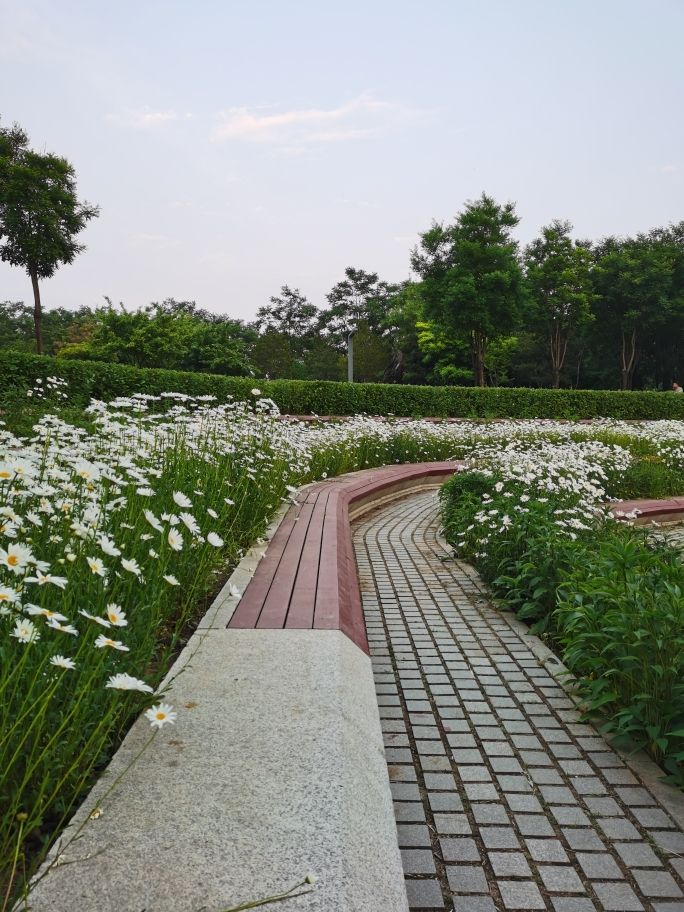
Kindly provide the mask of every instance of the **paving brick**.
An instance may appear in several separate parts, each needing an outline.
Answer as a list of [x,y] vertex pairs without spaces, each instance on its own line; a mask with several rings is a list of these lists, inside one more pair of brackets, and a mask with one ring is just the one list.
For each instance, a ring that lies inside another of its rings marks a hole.
[[583,897],[553,897],[551,901],[553,906],[554,912],[594,912],[597,908],[589,898]]
[[585,893],[585,889],[575,869],[569,865],[539,865],[537,870],[546,889],[551,893]]
[[484,844],[487,849],[516,849],[520,847],[519,839],[512,827],[482,827],[480,830],[480,836]]
[[509,824],[509,817],[505,807],[501,804],[495,803],[475,803],[471,808],[475,821],[478,825],[485,824]]
[[624,843],[616,842],[613,846],[622,859],[625,864],[631,868],[642,867],[661,867],[661,863],[654,851],[647,843]]
[[435,828],[437,833],[445,835],[471,834],[471,827],[467,817],[463,814],[458,814],[436,813],[434,816]]
[[432,874],[436,873],[434,857],[431,849],[401,849],[402,862],[405,874]]
[[644,907],[630,886],[626,883],[614,882],[608,883],[594,883],[593,887],[606,912],[643,912]]
[[527,912],[547,908],[536,884],[532,881],[499,881],[497,885],[499,889],[505,910],[523,910]]
[[422,803],[414,802],[398,802],[394,801],[394,811],[397,822],[420,822],[425,821],[426,817],[424,808]]
[[678,898],[682,897],[682,892],[671,875],[665,871],[654,871],[642,869],[634,869],[633,875],[642,893],[649,898]]
[[417,776],[415,768],[411,765],[405,764],[401,765],[391,764],[388,767],[388,774],[391,782],[417,782]]
[[446,862],[481,862],[481,857],[474,839],[467,837],[460,837],[458,838],[440,838],[439,842],[444,860]]
[[552,838],[545,839],[531,838],[526,838],[525,841],[530,857],[535,861],[540,862],[549,862],[565,863],[569,862],[568,856],[560,841]]
[[420,801],[421,799],[420,791],[417,784],[398,782],[391,782],[390,787],[393,799],[403,801]]
[[524,855],[519,852],[490,851],[488,854],[489,861],[495,876],[498,878],[503,877],[525,877],[532,878],[532,873],[528,863]]
[[604,852],[577,852],[575,858],[585,874],[587,878],[594,880],[620,880],[624,879],[624,875],[612,856]]
[[459,812],[463,811],[463,803],[461,797],[455,792],[432,792],[428,794],[428,802],[433,812]]
[[637,829],[625,818],[620,817],[615,818],[599,818],[597,821],[598,825],[607,837],[613,839],[627,840],[632,839],[636,840],[641,838]]
[[433,773],[425,772],[424,777],[425,787],[429,790],[450,790],[455,791],[457,788],[454,776],[446,773]]
[[453,906],[454,912],[498,912],[494,902],[490,896],[476,895],[470,895],[468,896],[454,896],[453,901]]
[[412,847],[431,847],[431,837],[427,826],[421,825],[415,825],[399,824],[397,827],[399,846],[403,848]]
[[410,909],[445,909],[441,887],[438,881],[434,879],[419,879],[415,880],[407,879],[405,882],[408,901]]
[[489,890],[485,873],[482,867],[474,865],[459,865],[455,866],[449,865],[446,869],[449,886],[453,892],[464,894],[487,894]]
[[514,814],[515,821],[521,833],[525,836],[550,837],[555,835],[552,827],[546,816],[537,814]]

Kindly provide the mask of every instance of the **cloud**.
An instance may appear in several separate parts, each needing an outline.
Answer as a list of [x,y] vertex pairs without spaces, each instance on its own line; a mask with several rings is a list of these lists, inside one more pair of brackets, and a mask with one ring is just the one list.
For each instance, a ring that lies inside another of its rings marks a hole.
[[676,166],[671,164],[667,164],[660,167],[660,172],[664,174],[678,174],[680,169]]
[[235,141],[277,144],[289,148],[305,145],[344,142],[367,137],[394,128],[415,118],[416,112],[399,103],[379,100],[367,94],[347,101],[336,108],[326,109],[312,108],[273,113],[269,110],[235,107],[221,113],[213,137],[216,141]]
[[119,126],[137,129],[147,129],[156,127],[172,121],[178,120],[182,117],[189,118],[191,114],[180,115],[176,111],[170,110],[163,111],[159,110],[155,111],[147,107],[139,109],[127,109],[118,113],[109,113],[105,119]]

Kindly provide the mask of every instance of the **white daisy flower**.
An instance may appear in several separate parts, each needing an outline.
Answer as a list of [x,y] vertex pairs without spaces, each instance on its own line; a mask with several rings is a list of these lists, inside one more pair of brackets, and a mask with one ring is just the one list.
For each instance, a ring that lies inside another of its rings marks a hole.
[[112,626],[123,627],[128,625],[125,612],[120,608],[122,607],[114,603],[111,603],[106,606],[106,613],[109,621]]
[[127,571],[138,576],[141,574],[141,569],[136,560],[134,559],[122,559],[121,562],[122,567]]
[[174,724],[177,717],[177,713],[173,711],[173,707],[169,704],[165,703],[160,703],[148,709],[145,713],[145,717],[150,721],[151,727],[161,728],[166,724]]
[[207,541],[214,547],[219,548],[224,545],[224,541],[219,535],[214,532],[210,532],[207,536]]
[[71,670],[75,669],[76,665],[75,661],[69,658],[59,654],[57,654],[51,657],[50,662],[53,666],[67,670]]
[[67,578],[59,576],[54,576],[48,573],[46,574],[38,572],[35,577],[27,577],[25,580],[26,583],[36,583],[40,586],[51,584],[63,589],[64,589],[67,584]]
[[103,562],[100,558],[90,557],[86,557],[86,560],[91,571],[94,575],[98,575],[102,577],[106,576],[106,570],[104,566]]
[[32,621],[25,619],[20,619],[16,621],[15,627],[10,635],[25,644],[36,641],[40,638],[40,633]]
[[30,564],[35,562],[31,549],[19,543],[13,543],[8,546],[7,550],[0,548],[0,566],[4,566],[15,574],[19,574]]
[[72,624],[62,624],[54,618],[49,618],[47,624],[50,628],[55,630],[75,636],[79,636],[79,631]]
[[164,580],[171,586],[179,586],[180,584],[177,578],[171,574],[163,575]]
[[173,494],[173,499],[176,504],[180,507],[186,509],[192,507],[192,501],[183,493],[179,491],[175,491]]
[[129,651],[129,647],[125,646],[121,641],[111,639],[102,634],[100,634],[95,641],[94,645],[98,648],[111,648],[120,651]]
[[93,615],[84,609],[79,609],[78,613],[84,617],[108,629],[111,625],[108,620],[98,616]]
[[157,531],[162,532],[163,530],[163,526],[153,512],[149,510],[145,510],[144,513],[145,518],[150,525]]
[[167,539],[170,547],[175,551],[181,551],[183,547],[183,538],[180,532],[173,528],[171,528],[168,533]]
[[218,519],[218,513],[214,510],[211,508],[207,508],[207,514],[214,519]]
[[180,512],[180,519],[193,536],[200,535],[201,530],[195,518],[191,513],[185,512]]
[[19,602],[19,593],[11,587],[0,584],[0,608],[4,605],[15,604]]
[[98,543],[103,553],[109,556],[117,557],[121,555],[121,551],[111,539],[104,535],[101,535],[99,539]]
[[145,682],[126,673],[120,673],[110,676],[105,686],[108,688],[120,690],[130,690],[153,693],[153,688]]
[[54,618],[57,622],[63,622],[68,620],[67,617],[60,613],[31,603],[26,603],[23,610],[31,616],[41,616],[45,617],[49,620]]

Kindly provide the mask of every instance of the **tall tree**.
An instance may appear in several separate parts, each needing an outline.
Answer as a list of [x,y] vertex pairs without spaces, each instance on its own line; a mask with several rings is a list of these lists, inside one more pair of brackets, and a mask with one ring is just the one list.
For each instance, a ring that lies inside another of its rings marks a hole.
[[380,280],[377,273],[371,273],[348,266],[345,270],[345,279],[335,285],[327,296],[330,308],[320,314],[321,324],[327,332],[343,341],[349,333],[355,332],[361,323],[365,323],[371,331],[383,335],[383,323],[391,306],[393,296],[400,287]]
[[511,236],[511,231],[519,222],[514,203],[498,204],[484,193],[477,201],[467,203],[453,225],[445,226],[436,223],[422,235],[420,245],[413,251],[412,266],[423,280],[423,294],[428,318],[466,337],[470,345],[475,385],[485,386],[485,359],[489,340],[508,333],[515,324],[524,294],[522,273],[518,253],[518,244]]
[[0,259],[25,269],[31,280],[34,299],[34,322],[37,353],[43,352],[42,315],[39,280],[51,277],[61,264],[71,263],[77,254],[86,248],[75,240],[90,220],[98,215],[99,208],[77,200],[74,168],[66,159],[53,154],[41,154],[28,149],[28,135],[16,124],[10,128],[0,127]]
[[632,390],[635,370],[646,345],[650,344],[671,311],[674,264],[674,254],[671,245],[659,242],[654,236],[639,235],[635,238],[620,239],[608,238],[599,245],[597,264],[594,272],[599,312],[605,326],[610,327],[618,343],[621,389]]
[[318,314],[318,309],[297,289],[291,289],[288,285],[283,285],[279,296],[271,296],[270,305],[262,306],[257,312],[256,326],[260,331],[275,332],[283,334],[290,340],[300,340],[312,335]]
[[556,220],[542,228],[540,237],[532,241],[525,251],[526,272],[532,298],[531,317],[546,337],[551,365],[552,386],[558,389],[571,334],[581,325],[593,319],[591,304],[593,297],[591,279],[592,252],[586,244],[574,242],[571,237],[572,225],[567,221]]

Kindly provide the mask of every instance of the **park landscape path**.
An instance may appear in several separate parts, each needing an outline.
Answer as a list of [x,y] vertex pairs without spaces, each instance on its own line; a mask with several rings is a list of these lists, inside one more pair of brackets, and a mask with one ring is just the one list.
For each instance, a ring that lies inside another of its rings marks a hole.
[[662,802],[663,787],[648,776],[642,779],[590,724],[582,723],[579,711],[521,625],[491,606],[485,586],[471,566],[454,559],[439,532],[437,494],[423,492],[374,510],[354,525],[354,542],[410,909],[479,912],[544,909],[558,912],[684,912],[684,833],[676,821],[676,794]]

